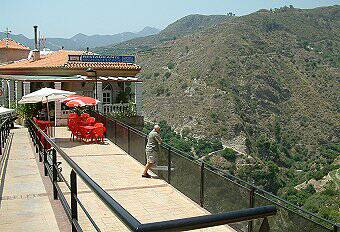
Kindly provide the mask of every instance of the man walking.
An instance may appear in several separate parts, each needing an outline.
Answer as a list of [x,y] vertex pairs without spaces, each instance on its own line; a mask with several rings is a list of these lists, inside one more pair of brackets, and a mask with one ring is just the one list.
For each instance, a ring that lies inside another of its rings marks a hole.
[[148,174],[148,170],[154,165],[155,165],[158,152],[159,152],[159,146],[162,142],[162,140],[160,134],[160,127],[159,125],[155,125],[153,130],[149,133],[148,138],[148,140],[145,151],[146,151],[147,162],[145,166],[145,169],[142,175],[142,177],[146,178],[150,178],[152,177]]

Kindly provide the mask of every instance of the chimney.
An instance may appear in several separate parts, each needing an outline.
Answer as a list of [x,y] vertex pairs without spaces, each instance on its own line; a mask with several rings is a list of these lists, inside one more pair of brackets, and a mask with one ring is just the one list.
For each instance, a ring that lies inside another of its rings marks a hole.
[[36,61],[40,59],[40,51],[38,49],[38,34],[37,30],[38,26],[34,26],[34,33],[35,49],[33,51],[33,61]]
[[38,26],[33,26],[34,28],[34,39],[35,45],[34,49],[37,50],[38,50],[38,34],[37,30]]

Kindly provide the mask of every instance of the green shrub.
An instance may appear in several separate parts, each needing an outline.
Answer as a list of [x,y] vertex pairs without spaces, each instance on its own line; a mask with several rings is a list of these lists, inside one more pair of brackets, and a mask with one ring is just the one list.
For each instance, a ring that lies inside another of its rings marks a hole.
[[217,113],[213,112],[211,114],[212,121],[215,123],[219,122],[218,121],[218,117]]
[[171,76],[171,72],[166,72],[163,77],[165,78],[163,79],[167,79]]
[[155,89],[156,96],[159,96],[165,93],[165,88],[162,86],[160,86]]
[[220,152],[220,155],[224,158],[231,162],[235,162],[235,161],[237,157],[236,155],[237,153],[236,151],[230,148],[225,148],[224,150]]
[[188,85],[187,83],[183,83],[181,86],[182,89],[185,89],[189,86]]
[[38,103],[32,103],[28,104],[18,104],[18,105],[16,109],[16,113],[20,118],[25,119],[34,117],[38,112],[41,109],[42,105]]
[[167,65],[168,69],[170,69],[170,70],[174,68],[175,64],[173,62],[169,62]]

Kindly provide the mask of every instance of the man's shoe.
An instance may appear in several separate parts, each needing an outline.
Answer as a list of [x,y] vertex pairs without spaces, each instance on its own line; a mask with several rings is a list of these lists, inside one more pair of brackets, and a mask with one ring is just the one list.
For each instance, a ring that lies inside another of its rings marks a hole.
[[151,175],[147,174],[143,174],[142,177],[145,178],[151,178]]

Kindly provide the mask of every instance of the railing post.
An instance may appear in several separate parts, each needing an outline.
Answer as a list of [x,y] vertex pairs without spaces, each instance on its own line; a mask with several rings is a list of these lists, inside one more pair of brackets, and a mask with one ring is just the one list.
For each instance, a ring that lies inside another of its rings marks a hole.
[[[43,154],[44,160],[43,164],[44,168],[44,175],[47,176],[48,174],[47,166],[48,164],[47,157],[47,153],[46,149],[43,149]],[[39,151],[39,155],[40,157],[40,153]],[[41,144],[37,145],[40,146],[40,145]]]
[[74,170],[72,169],[70,176],[71,188],[71,209],[72,227],[72,232],[76,232],[77,231],[75,226],[74,225],[73,221],[76,220],[77,222],[78,218],[77,203],[76,196],[77,198],[77,183],[76,174]]
[[2,140],[3,142],[2,137],[2,128],[0,128],[0,155],[2,155]]
[[39,147],[37,146],[39,146],[37,142],[35,145],[35,151],[38,155],[39,153]]
[[266,216],[265,219],[264,217],[260,227],[259,232],[269,232],[270,230],[270,226],[268,220],[268,219]]
[[5,135],[5,131],[3,129],[2,134],[2,141],[3,139],[2,147],[4,148],[5,147],[6,139]]
[[[250,190],[249,195],[249,208],[253,208],[255,204],[254,199],[255,192],[255,188],[252,187]],[[253,220],[249,220],[251,221],[248,221],[248,232],[252,232],[253,230]]]
[[171,149],[169,146],[168,151],[168,176],[167,181],[170,185],[171,177]]
[[33,141],[34,147],[36,144],[36,131],[34,127],[33,129]]
[[204,203],[204,162],[201,162],[200,167],[200,197],[199,202],[200,200],[200,206],[203,207]]
[[[39,162],[42,162],[42,157],[39,151],[38,155],[39,159]],[[45,148],[43,152],[44,160],[44,164],[45,162],[45,152],[46,154]],[[36,143],[36,147],[39,146],[39,143]],[[35,137],[37,137],[36,135]],[[45,170],[45,166],[44,169]],[[45,171],[43,172],[45,173]],[[46,177],[46,174],[45,175]]]
[[115,121],[115,142],[117,145],[117,123],[116,119],[114,119]]
[[126,152],[130,155],[131,144],[129,143],[131,143],[130,134],[130,128],[128,125],[127,129],[128,127],[128,152]]
[[8,120],[7,125],[7,137],[6,138],[9,136],[10,132],[10,120]]
[[56,150],[54,149],[52,149],[52,162],[53,178],[53,194],[55,201],[58,197],[58,194],[56,186],[57,182],[57,161]]
[[2,140],[3,142],[2,135],[2,129],[1,127],[0,134],[0,146],[2,149]]
[[[144,164],[147,164],[146,152],[144,152]],[[146,147],[148,141],[148,137],[145,137],[145,141],[144,148]]]

